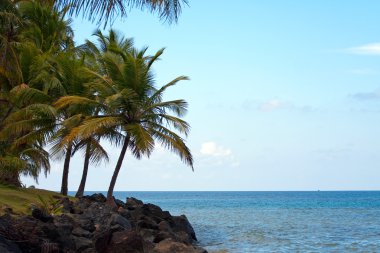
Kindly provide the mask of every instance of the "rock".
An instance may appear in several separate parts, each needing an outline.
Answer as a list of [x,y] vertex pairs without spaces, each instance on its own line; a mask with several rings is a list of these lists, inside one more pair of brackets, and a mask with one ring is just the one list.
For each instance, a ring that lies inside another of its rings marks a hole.
[[92,248],[93,247],[93,243],[90,239],[82,237],[73,237],[73,242],[74,240],[76,252],[81,252],[86,249],[88,248]]
[[174,234],[170,232],[162,231],[160,231],[155,237],[153,240],[154,243],[158,243],[166,239],[171,239],[175,238]]
[[106,197],[102,194],[100,193],[96,193],[90,196],[86,196],[85,198],[87,198],[92,201],[99,202],[103,203],[106,202]]
[[157,223],[148,217],[143,217],[143,219],[138,221],[136,224],[138,228],[143,229],[151,229],[158,230],[158,226]]
[[99,231],[94,235],[93,240],[95,247],[96,251],[99,252],[106,252],[106,250],[110,241],[112,235],[112,231],[108,229],[108,230]]
[[44,241],[43,243],[42,241],[40,252],[46,253],[44,252],[55,253],[60,253],[60,248],[59,244],[50,242],[48,241]]
[[7,206],[2,206],[4,207],[1,207],[2,212],[8,214],[12,214],[13,213],[13,209],[12,208]]
[[[56,197],[64,207],[60,216],[46,216],[41,209],[35,207],[32,216],[11,215],[7,214],[0,217],[0,252],[47,252],[52,253],[57,252],[73,253],[77,252],[90,253],[102,252],[129,253],[205,253],[205,250],[191,245],[196,238],[194,231],[186,216],[171,216],[169,212],[163,210],[158,206],[151,204],[145,204],[141,201],[134,198],[128,198],[127,204],[117,201],[119,208],[115,210],[104,203],[105,197],[101,194],[95,194],[89,197],[84,197],[74,202],[67,198]],[[8,240],[5,239],[12,239],[12,243]]]
[[40,209],[36,207],[33,207],[32,212],[32,216],[37,219],[43,222],[49,222],[53,221],[53,217]]
[[126,208],[126,204],[122,201],[118,199],[117,200],[114,196],[114,200],[117,206],[119,207]]
[[112,214],[109,222],[111,226],[114,225],[119,225],[125,229],[126,230],[130,230],[132,228],[131,224],[127,219],[122,216],[118,214],[114,213],[115,214]]
[[84,250],[80,253],[98,253],[98,250],[97,252],[95,248],[88,248]]
[[67,197],[61,197],[59,201],[59,204],[62,205],[62,211],[73,213],[74,213],[74,211],[73,202]]
[[182,243],[176,242],[171,239],[167,239],[162,241],[157,244],[156,245],[153,251],[155,253],[207,253],[207,251],[201,248],[188,245]]
[[173,215],[172,220],[174,224],[173,226],[173,230],[174,232],[178,232],[182,231],[189,235],[190,235],[191,239],[195,241],[197,241],[197,240],[194,229],[193,228],[185,215],[180,215],[182,216],[174,216]]
[[14,243],[6,239],[0,235],[0,252],[5,253],[22,253],[22,252],[18,246]]
[[88,231],[92,233],[94,230],[95,232],[95,226],[93,220],[90,218],[85,218],[81,216],[80,216],[76,219],[75,220],[76,224],[82,228],[83,229]]
[[113,233],[111,241],[109,247],[108,247],[106,252],[109,253],[144,253],[144,239],[134,231],[120,231],[122,232],[117,232]]
[[27,188],[30,189],[34,189],[37,188],[33,185],[31,185]]
[[142,206],[143,204],[143,202],[142,201],[137,199],[133,197],[128,197],[126,201],[127,205],[130,205],[135,207],[136,206]]
[[119,207],[117,211],[120,215],[129,220],[133,219],[132,218],[131,214],[130,213],[127,209],[120,207]]
[[72,230],[72,235],[79,237],[81,237],[90,238],[92,234],[87,230],[84,229],[80,227],[77,227]]

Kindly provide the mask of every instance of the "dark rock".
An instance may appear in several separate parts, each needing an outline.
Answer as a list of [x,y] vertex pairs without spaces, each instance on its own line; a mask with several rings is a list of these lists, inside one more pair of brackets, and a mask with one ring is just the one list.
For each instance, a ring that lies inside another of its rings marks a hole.
[[92,248],[93,247],[93,243],[90,239],[82,237],[73,237],[73,240],[75,244],[76,252],[81,252],[86,249],[88,248]]
[[8,214],[12,214],[13,213],[13,209],[12,208],[7,206],[2,206],[4,207],[1,207],[2,212]]
[[149,229],[142,229],[138,231],[140,232],[139,233],[144,239],[145,240],[150,242],[154,242],[155,237],[156,237],[158,232],[157,230]]
[[138,228],[143,229],[151,229],[158,230],[158,226],[157,223],[149,218],[146,218],[142,220],[139,220],[136,224]]
[[108,230],[99,231],[94,235],[93,240],[95,247],[96,251],[99,252],[106,252],[106,250],[108,246],[112,235],[112,231],[108,229]]
[[171,232],[172,230],[170,226],[169,222],[165,221],[161,221],[158,225],[158,229],[161,231],[169,231]]
[[133,219],[132,218],[131,214],[130,213],[127,209],[120,207],[119,207],[117,211],[120,215],[129,220]]
[[92,201],[99,202],[103,203],[106,202],[106,198],[103,194],[99,193],[96,193],[90,196],[87,196],[85,197]]
[[33,217],[43,222],[49,222],[53,221],[53,217],[40,209],[36,207],[33,207],[32,214]]
[[72,201],[67,197],[62,197],[61,199],[60,197],[59,204],[62,205],[62,211],[73,213],[74,213],[74,209],[73,205],[74,206]]
[[130,230],[132,228],[131,224],[127,219],[122,216],[118,214],[115,213],[111,215],[109,222],[111,226],[114,225],[119,225],[125,229],[126,230]]
[[119,207],[126,208],[126,204],[122,201],[118,199],[117,200],[114,196],[114,200],[117,206]]
[[80,227],[77,227],[72,230],[72,235],[79,237],[81,237],[90,238],[92,234],[87,230],[84,229]]
[[182,216],[174,216],[173,215],[172,220],[174,224],[173,229],[174,232],[178,232],[182,231],[190,235],[191,239],[197,241],[197,240],[194,229],[193,228],[185,215],[180,215]]
[[160,231],[155,237],[153,240],[154,243],[158,243],[166,239],[175,239],[176,237],[173,233],[165,231]]
[[22,253],[22,252],[18,246],[14,243],[6,239],[0,235],[0,252],[3,253]]
[[84,250],[80,253],[98,253],[98,250],[97,252],[95,248],[88,248]]
[[60,253],[60,245],[57,243],[55,243],[47,241],[43,241],[41,245],[41,247],[40,252],[45,253]]
[[[131,253],[174,253],[178,252],[185,253],[206,253],[204,249],[190,245],[196,240],[194,231],[186,216],[171,216],[169,212],[163,210],[158,206],[151,204],[145,204],[141,201],[134,198],[128,198],[126,205],[120,201],[116,201],[120,207],[116,210],[104,203],[105,197],[101,194],[94,195],[81,198],[77,201],[71,201],[67,198],[55,197],[63,207],[61,215],[45,217],[42,210],[35,208],[33,216],[22,216],[6,215],[0,216],[0,238],[0,252],[26,252],[73,253],[77,252],[90,253],[100,252]],[[16,247],[14,251],[10,251],[9,247]]]
[[142,206],[143,204],[143,202],[142,201],[137,199],[133,197],[131,197],[127,198],[127,202],[126,200],[127,205],[130,205],[135,207],[138,206]]
[[93,220],[90,218],[85,218],[80,216],[76,219],[75,220],[76,224],[81,227],[81,228],[90,232],[96,231],[95,230],[95,226]]
[[117,232],[113,233],[112,237],[111,242],[106,252],[109,253],[144,253],[144,239],[134,231],[120,231],[122,232]]

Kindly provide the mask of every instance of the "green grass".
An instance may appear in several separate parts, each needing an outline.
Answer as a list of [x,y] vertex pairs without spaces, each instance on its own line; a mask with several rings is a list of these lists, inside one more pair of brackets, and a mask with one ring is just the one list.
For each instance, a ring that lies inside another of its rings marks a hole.
[[[14,214],[30,214],[31,212],[30,207],[32,203],[36,204],[41,203],[38,196],[39,196],[43,199],[48,202],[55,196],[63,196],[58,193],[51,191],[40,189],[18,188],[15,187],[2,185],[0,183],[0,214],[4,214],[3,207],[8,207],[12,208]],[[71,200],[76,198],[70,197]]]

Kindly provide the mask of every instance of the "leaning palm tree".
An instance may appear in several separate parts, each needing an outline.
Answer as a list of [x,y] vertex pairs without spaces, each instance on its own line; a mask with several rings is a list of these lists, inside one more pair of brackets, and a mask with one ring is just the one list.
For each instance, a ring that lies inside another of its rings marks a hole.
[[[131,8],[147,9],[152,12],[158,13],[161,19],[171,22],[177,20],[182,8],[182,4],[187,4],[188,0],[111,0],[106,0],[102,1],[92,0],[87,1],[79,0],[55,0],[55,4],[60,8],[70,6],[70,13],[77,15],[81,14],[85,17],[92,21],[96,20],[98,24],[104,23],[104,27],[107,25],[108,21],[113,21],[115,17],[119,16],[122,17],[126,17]],[[53,0],[44,0],[50,2]]]
[[188,80],[186,76],[180,76],[159,89],[155,88],[153,75],[151,69],[152,65],[162,54],[163,50],[158,51],[154,56],[145,56],[147,48],[140,51],[134,50],[116,53],[106,52],[103,57],[105,75],[100,75],[95,72],[88,71],[97,77],[97,81],[89,84],[89,88],[93,90],[101,99],[97,101],[82,97],[74,96],[62,98],[57,101],[56,106],[63,107],[74,104],[92,104],[98,107],[101,115],[87,118],[83,124],[71,131],[69,139],[74,139],[78,137],[87,138],[95,134],[101,136],[105,129],[116,131],[122,134],[121,149],[107,193],[107,203],[113,206],[116,205],[113,198],[113,193],[117,178],[128,148],[134,156],[139,159],[144,155],[149,156],[154,149],[156,142],[166,148],[178,154],[185,163],[192,167],[193,163],[192,155],[183,138],[177,132],[187,135],[189,130],[189,124],[180,118],[186,113],[187,104],[183,99],[164,101],[162,97],[165,90],[183,80]]
[[77,191],[75,197],[83,197],[86,183],[89,165],[91,163],[95,164],[95,165],[99,163],[103,160],[108,161],[109,159],[108,154],[105,149],[101,146],[99,137],[94,137],[92,136],[78,143],[77,148],[85,148],[83,170],[81,180]]

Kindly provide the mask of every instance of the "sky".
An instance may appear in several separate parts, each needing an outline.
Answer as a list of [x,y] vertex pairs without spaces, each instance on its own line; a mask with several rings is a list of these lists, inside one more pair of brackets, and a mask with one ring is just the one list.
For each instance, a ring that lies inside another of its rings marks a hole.
[[[151,54],[163,47],[165,52],[155,67],[157,86],[163,85],[180,75],[187,75],[192,80],[184,81],[167,92],[165,99],[184,98],[189,104],[189,111],[185,118],[191,125],[191,132],[187,138],[187,144],[191,149],[195,160],[194,171],[181,162],[177,156],[158,146],[150,158],[137,160],[127,153],[114,190],[125,191],[222,191],[333,190],[380,190],[380,184],[380,17],[380,1],[371,0],[319,1],[290,0],[218,1],[189,0],[189,6],[184,8],[177,24],[162,23],[156,15],[138,10],[132,10],[128,17],[114,22],[112,28],[129,37],[133,37],[138,48],[148,46]],[[86,190],[107,190],[120,149],[104,143],[111,156],[110,163],[90,167]],[[40,176],[38,187],[54,190],[60,190],[63,161],[55,161],[47,178]],[[91,36],[97,25],[76,17],[73,26],[78,45]],[[83,164],[83,154],[77,153],[70,165],[69,190],[75,191],[79,185]],[[27,185],[36,184],[32,179],[24,178],[23,182]]]

